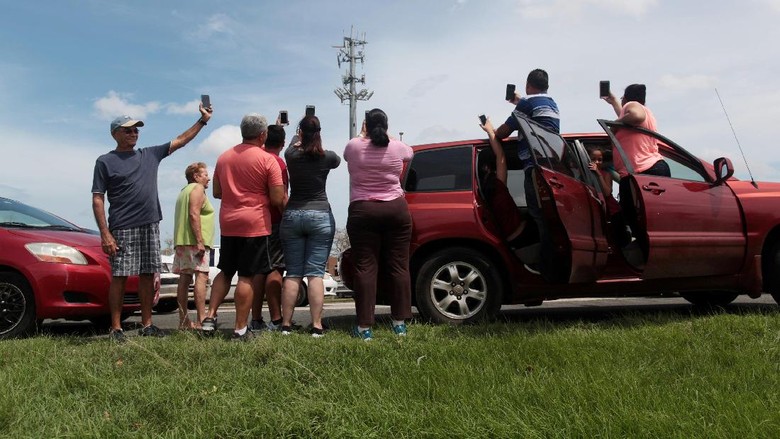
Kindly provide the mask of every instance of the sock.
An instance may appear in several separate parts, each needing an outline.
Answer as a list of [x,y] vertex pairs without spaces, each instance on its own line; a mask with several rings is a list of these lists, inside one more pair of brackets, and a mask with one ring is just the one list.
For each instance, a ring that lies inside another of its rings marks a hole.
[[392,321],[392,325],[395,326],[397,326],[405,324],[405,321],[403,320],[397,320],[393,319]]
[[240,336],[241,336],[245,335],[248,329],[246,326],[242,328],[242,329],[234,331],[234,332]]

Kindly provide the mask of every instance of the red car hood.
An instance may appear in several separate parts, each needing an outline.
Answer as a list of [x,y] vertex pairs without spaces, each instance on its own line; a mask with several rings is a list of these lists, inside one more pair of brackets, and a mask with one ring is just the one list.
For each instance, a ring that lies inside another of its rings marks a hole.
[[5,229],[10,233],[22,237],[31,242],[50,242],[59,243],[75,247],[88,248],[101,248],[101,240],[99,236],[83,232],[76,232],[53,230],[27,229]]

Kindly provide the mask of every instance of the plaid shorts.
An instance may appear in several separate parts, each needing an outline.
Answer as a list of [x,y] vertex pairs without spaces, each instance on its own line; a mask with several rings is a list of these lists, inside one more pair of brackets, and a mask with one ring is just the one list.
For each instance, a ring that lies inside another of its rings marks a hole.
[[126,229],[117,229],[111,231],[119,249],[114,257],[109,257],[112,269],[112,276],[126,276],[157,273],[161,271],[159,228],[159,223],[153,223],[143,226]]
[[194,274],[194,272],[209,272],[210,258],[210,248],[207,246],[205,252],[198,254],[198,249],[197,245],[176,245],[172,272],[176,274]]

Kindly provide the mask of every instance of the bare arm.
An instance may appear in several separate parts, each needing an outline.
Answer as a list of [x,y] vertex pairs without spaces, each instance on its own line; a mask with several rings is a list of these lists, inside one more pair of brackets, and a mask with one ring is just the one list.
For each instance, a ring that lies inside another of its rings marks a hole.
[[199,107],[201,118],[187,130],[171,141],[169,151],[170,154],[183,147],[188,143],[195,138],[211,117],[212,112],[212,108],[204,108],[201,103]]
[[281,211],[283,211],[285,207],[287,199],[285,192],[284,185],[279,185],[275,186],[269,186],[269,194],[270,202],[273,207],[277,208]]
[[644,122],[646,118],[646,113],[643,107],[639,103],[635,102],[629,102],[625,107],[624,115],[616,120],[618,122],[622,122],[628,125],[637,126]]
[[221,186],[218,179],[215,174],[215,176],[212,181],[212,186],[213,194],[214,198],[219,199],[223,198],[222,197],[222,193]]
[[198,250],[199,254],[205,252],[205,246],[203,240],[201,228],[201,220],[200,213],[206,201],[205,188],[199,184],[190,192],[188,213],[189,223],[192,231],[196,238]]
[[613,107],[614,113],[615,111],[616,116],[620,116],[621,108],[620,104],[614,94],[610,93],[609,96],[603,97],[602,99]]
[[502,146],[496,136],[495,131],[490,120],[488,119],[485,124],[480,126],[488,135],[491,147],[496,159],[496,177],[506,185],[507,180],[507,173],[508,175],[506,160]]
[[118,249],[115,239],[108,229],[105,210],[105,196],[101,193],[92,193],[92,206],[97,226],[99,230],[101,238],[102,248],[105,253],[111,256],[115,255]]
[[505,123],[495,129],[495,137],[500,140],[504,139],[510,136],[514,130]]

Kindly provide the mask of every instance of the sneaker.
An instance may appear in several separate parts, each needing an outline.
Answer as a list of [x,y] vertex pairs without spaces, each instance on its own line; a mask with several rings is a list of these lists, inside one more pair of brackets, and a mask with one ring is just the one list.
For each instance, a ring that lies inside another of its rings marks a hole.
[[324,333],[322,328],[320,328],[312,327],[310,332],[312,337],[315,338],[319,338],[324,337]]
[[251,320],[250,324],[249,328],[253,331],[258,331],[267,330],[267,324],[263,321],[265,320],[259,319],[261,320]]
[[283,321],[279,320],[275,322],[274,321],[268,322],[266,325],[266,331],[277,331],[281,330],[282,325],[281,324],[282,322]]
[[531,273],[537,275],[541,275],[538,264],[524,264],[524,268]]
[[403,324],[396,325],[392,325],[392,329],[396,336],[402,336],[402,337],[407,335],[407,327],[405,323],[401,323]]
[[202,331],[207,332],[214,332],[216,329],[216,319],[207,317],[201,322],[201,327]]
[[242,335],[239,335],[236,331],[235,333],[234,331],[232,336],[231,341],[241,341],[246,342],[251,340],[254,338],[254,334],[250,328],[247,328],[246,332]]
[[359,330],[357,326],[356,325],[353,329],[353,334],[352,332],[353,337],[359,338],[363,340],[364,341],[371,341],[373,338],[373,336],[371,328],[370,328],[363,330]]
[[281,326],[281,334],[284,335],[288,335],[292,334],[292,330],[291,326]]
[[123,330],[119,329],[111,329],[108,336],[110,340],[114,342],[119,344],[124,343],[127,341],[127,337],[125,335]]
[[150,325],[143,328],[139,330],[139,335],[146,337],[163,337],[164,335],[161,329],[151,323]]

